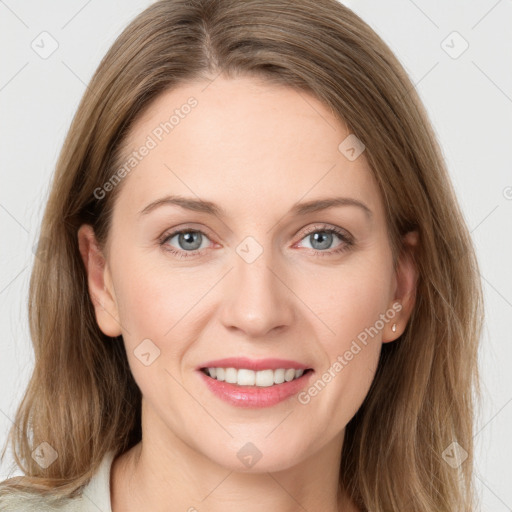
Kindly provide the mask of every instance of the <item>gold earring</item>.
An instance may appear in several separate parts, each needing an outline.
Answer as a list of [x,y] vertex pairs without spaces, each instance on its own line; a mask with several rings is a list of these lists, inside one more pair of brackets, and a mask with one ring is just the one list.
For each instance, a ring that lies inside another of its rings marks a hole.
[[395,332],[396,332],[396,329],[397,327],[395,322],[392,326],[392,331]]

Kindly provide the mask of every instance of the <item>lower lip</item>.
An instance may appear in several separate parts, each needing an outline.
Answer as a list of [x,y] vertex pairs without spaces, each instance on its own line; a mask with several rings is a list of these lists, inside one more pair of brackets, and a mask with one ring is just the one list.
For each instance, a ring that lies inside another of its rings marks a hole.
[[231,405],[247,408],[261,408],[273,406],[287,399],[296,394],[307,385],[314,371],[310,370],[300,377],[289,382],[266,387],[248,386],[241,386],[212,378],[207,375],[202,371],[198,370],[202,378],[212,393]]

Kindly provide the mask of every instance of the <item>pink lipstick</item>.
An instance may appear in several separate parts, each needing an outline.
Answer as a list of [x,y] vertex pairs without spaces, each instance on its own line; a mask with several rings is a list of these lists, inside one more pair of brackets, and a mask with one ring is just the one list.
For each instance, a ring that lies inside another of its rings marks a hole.
[[302,363],[296,361],[281,359],[263,359],[257,360],[245,358],[227,358],[205,362],[196,369],[200,377],[212,393],[227,403],[240,407],[251,408],[260,408],[273,406],[291,397],[307,386],[313,373],[313,369]]

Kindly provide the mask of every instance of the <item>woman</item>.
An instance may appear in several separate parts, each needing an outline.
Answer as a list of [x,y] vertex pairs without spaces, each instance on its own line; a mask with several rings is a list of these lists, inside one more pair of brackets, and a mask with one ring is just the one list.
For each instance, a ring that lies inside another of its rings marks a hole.
[[474,249],[427,115],[406,73],[383,41],[355,13],[333,0],[309,1],[162,0],[149,7],[126,28],[103,59],[85,94],[62,150],[40,233],[47,250],[36,261],[31,279],[29,315],[37,363],[10,437],[16,459],[26,476],[1,483],[0,510],[192,510],[454,511],[474,509],[472,428],[474,391],[478,391],[477,351],[482,322],[482,295]]

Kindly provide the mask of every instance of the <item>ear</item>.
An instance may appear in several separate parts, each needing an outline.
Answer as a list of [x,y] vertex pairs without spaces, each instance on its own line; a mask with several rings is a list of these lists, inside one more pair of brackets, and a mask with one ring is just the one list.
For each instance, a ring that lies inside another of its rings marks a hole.
[[77,234],[80,253],[86,270],[88,283],[89,293],[95,309],[96,320],[102,332],[106,335],[112,337],[118,336],[122,333],[119,317],[117,304],[108,265],[98,244],[92,226],[84,223],[79,229]]
[[[410,231],[403,236],[403,246],[398,263],[395,276],[395,296],[389,305],[388,311],[395,311],[394,317],[389,319],[383,330],[382,343],[396,340],[404,331],[411,315],[414,307],[416,296],[416,288],[418,273],[414,259],[414,253],[418,244],[418,231]],[[395,331],[392,330],[394,323],[396,327]]]

